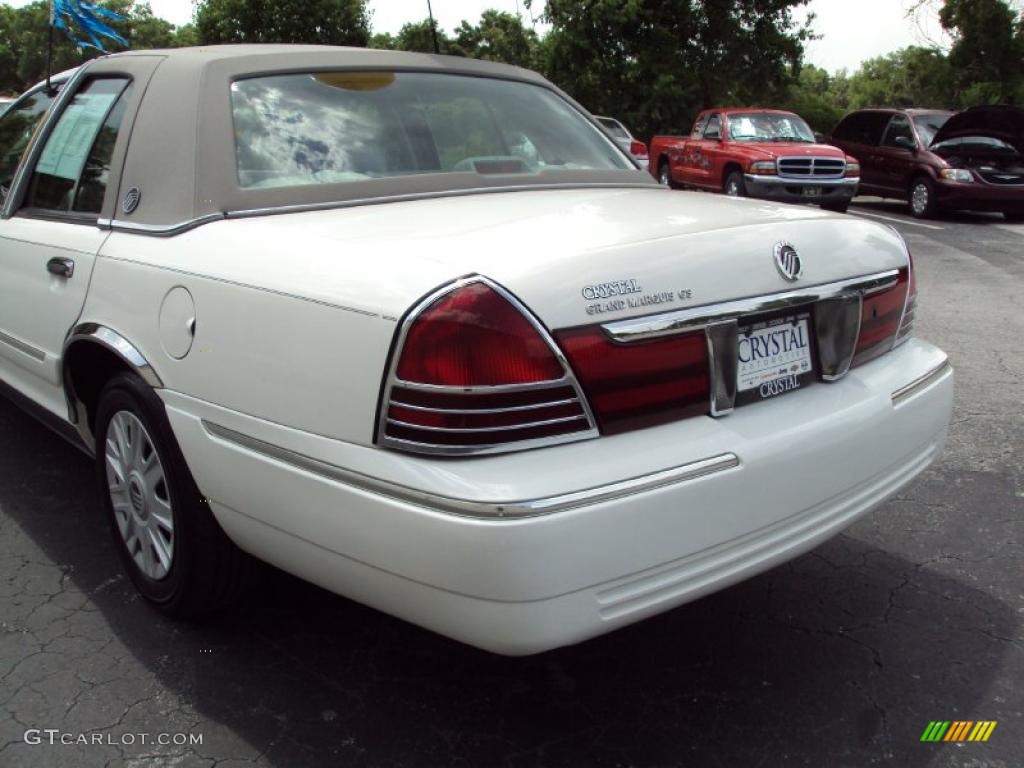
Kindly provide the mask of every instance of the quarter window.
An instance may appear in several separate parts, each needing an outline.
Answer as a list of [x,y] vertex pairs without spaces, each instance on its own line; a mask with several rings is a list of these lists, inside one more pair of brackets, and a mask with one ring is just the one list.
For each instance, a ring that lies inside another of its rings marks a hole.
[[122,78],[105,78],[91,80],[78,92],[62,113],[47,141],[33,171],[25,204],[26,208],[68,213],[99,214],[107,186],[114,145],[124,116],[127,99],[131,89],[129,80]]
[[54,97],[41,89],[22,99],[0,119],[0,205],[5,200],[24,151],[46,112],[52,103]]

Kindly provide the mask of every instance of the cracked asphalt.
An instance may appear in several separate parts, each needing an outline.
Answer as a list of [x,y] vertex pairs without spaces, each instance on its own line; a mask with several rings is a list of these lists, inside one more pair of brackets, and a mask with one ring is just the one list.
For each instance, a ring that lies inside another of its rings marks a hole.
[[[958,215],[939,222],[911,222],[900,205],[864,199],[850,213],[896,224],[915,253],[920,294],[916,333],[946,349],[957,371],[956,412],[943,458],[897,498],[807,556],[716,595],[585,644],[521,660],[498,657],[451,642],[268,569],[237,612],[203,624],[173,623],[158,616],[136,597],[119,566],[95,501],[89,460],[4,400],[0,404],[0,767],[45,766],[374,766],[655,768],[665,766],[909,766],[1009,768],[1024,765],[1024,483],[1022,479],[1024,339],[1024,228],[987,216]],[[988,743],[920,743],[930,720],[998,720]],[[52,729],[96,744],[25,743],[27,729]],[[202,744],[153,744],[163,734],[201,734]]]

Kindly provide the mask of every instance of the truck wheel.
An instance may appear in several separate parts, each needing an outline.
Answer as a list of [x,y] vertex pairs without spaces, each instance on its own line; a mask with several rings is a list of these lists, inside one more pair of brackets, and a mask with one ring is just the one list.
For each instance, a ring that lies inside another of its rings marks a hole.
[[726,195],[736,197],[745,197],[747,196],[743,174],[739,171],[732,171],[727,176],[724,183],[723,190]]
[[927,176],[917,176],[911,183],[909,191],[909,200],[912,215],[917,218],[934,218],[937,209],[933,184]]
[[224,534],[197,488],[171,430],[162,401],[138,376],[123,372],[112,378],[101,392],[96,418],[96,476],[103,508],[107,517],[117,553],[138,591],[162,612],[175,618],[208,614],[232,602],[239,595],[252,563]]
[[666,158],[662,158],[659,163],[658,168],[658,179],[661,184],[672,189],[678,189],[679,187],[672,179],[669,167],[669,163]]

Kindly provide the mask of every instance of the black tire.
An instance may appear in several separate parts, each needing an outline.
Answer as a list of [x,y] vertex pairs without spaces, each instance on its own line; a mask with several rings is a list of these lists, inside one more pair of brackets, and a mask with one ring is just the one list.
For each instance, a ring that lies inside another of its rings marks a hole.
[[937,205],[935,195],[934,186],[930,178],[926,176],[917,176],[912,180],[908,190],[908,201],[910,205],[911,214],[916,218],[923,219],[935,218],[937,214]]
[[677,183],[673,181],[671,175],[669,167],[669,162],[667,158],[661,158],[658,165],[658,181],[664,185],[671,189],[679,189],[680,187]]
[[827,211],[839,213],[846,213],[851,202],[847,200],[841,203],[825,203],[821,204],[821,208]]
[[1024,213],[1018,213],[1004,212],[1003,215],[1007,222],[1018,223],[1024,222]]
[[[252,560],[234,545],[218,525],[196,485],[170,427],[162,400],[136,375],[122,372],[111,379],[101,391],[96,417],[96,477],[102,505],[118,555],[138,591],[164,614],[178,618],[193,617],[216,612],[234,602],[243,590],[252,568]],[[126,473],[127,457],[120,463],[121,475],[111,468],[113,478],[125,477],[120,489],[112,490],[108,477],[108,451],[120,457],[117,427],[131,438],[130,445],[147,461],[156,453],[156,471],[164,479],[153,484],[152,495],[146,485],[150,471]],[[160,504],[169,504],[174,533],[169,537],[155,522],[157,509],[165,518],[168,512]],[[155,577],[145,572],[135,558],[147,559],[156,567],[167,571]],[[119,516],[134,534],[134,556],[118,524]],[[161,535],[170,566],[161,562],[155,546],[155,538]],[[113,495],[119,495],[119,512],[115,515]],[[133,418],[141,425],[145,433],[139,433]],[[109,426],[117,416],[116,428]]]
[[723,185],[723,191],[727,196],[742,197],[747,197],[744,178],[741,171],[734,170],[727,175]]

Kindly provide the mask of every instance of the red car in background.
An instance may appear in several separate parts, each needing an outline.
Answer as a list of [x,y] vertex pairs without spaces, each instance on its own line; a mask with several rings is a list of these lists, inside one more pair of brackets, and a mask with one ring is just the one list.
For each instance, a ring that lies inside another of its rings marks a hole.
[[856,160],[834,146],[819,143],[804,120],[792,112],[768,109],[718,108],[700,113],[688,137],[656,135],[651,141],[649,151],[651,174],[671,187],[691,187],[721,192],[734,196],[749,196],[785,202],[815,203],[828,210],[845,212],[858,187],[860,168]]

